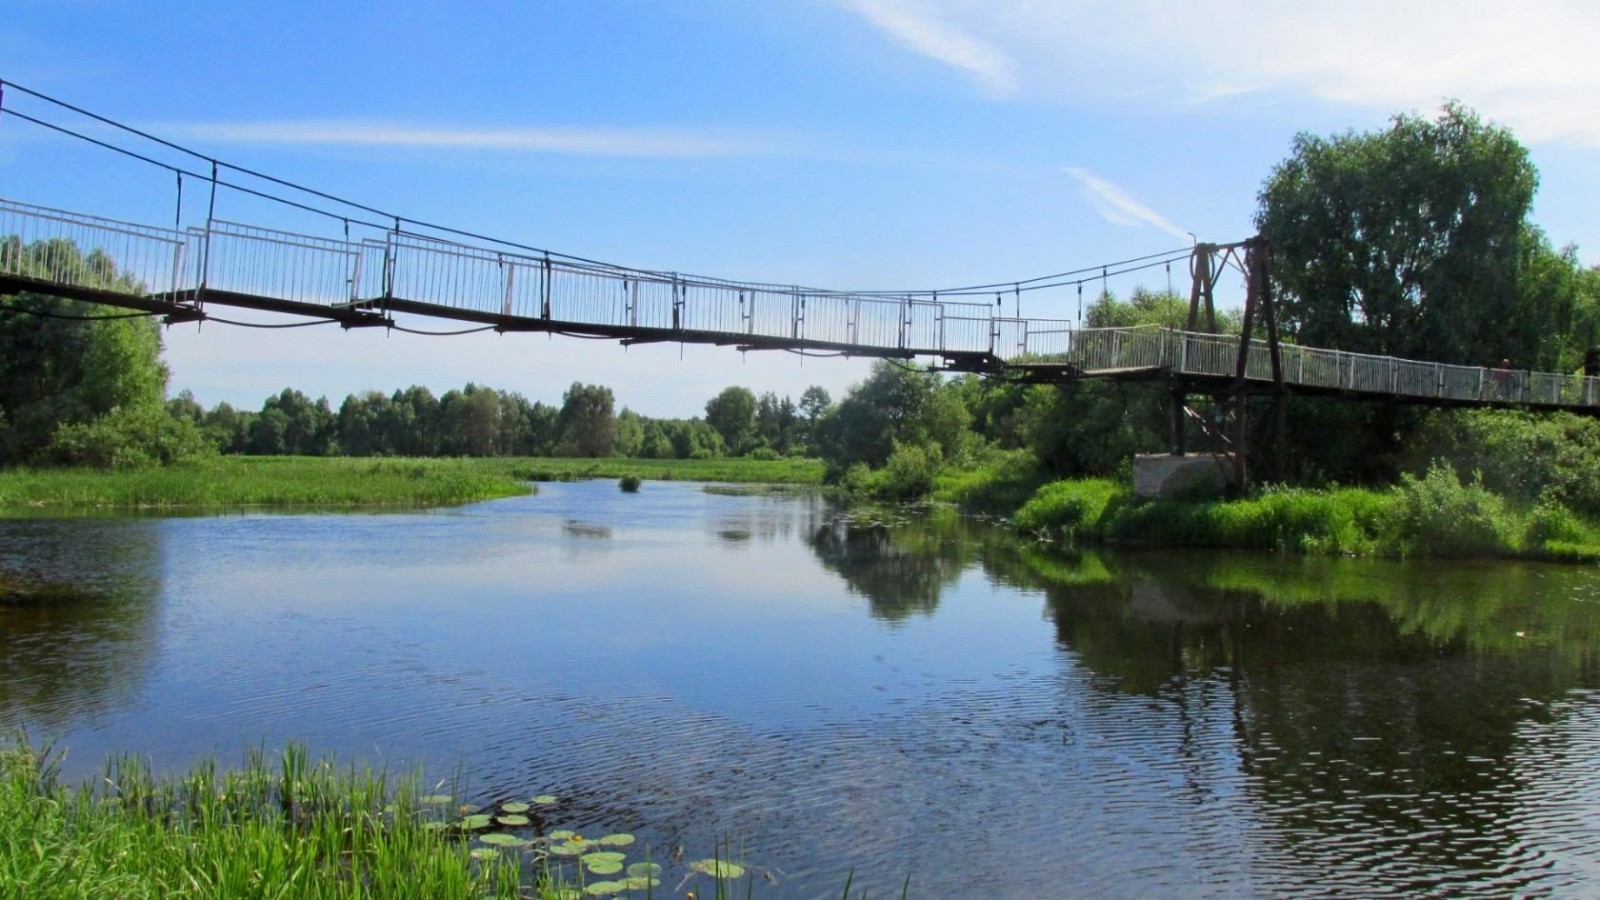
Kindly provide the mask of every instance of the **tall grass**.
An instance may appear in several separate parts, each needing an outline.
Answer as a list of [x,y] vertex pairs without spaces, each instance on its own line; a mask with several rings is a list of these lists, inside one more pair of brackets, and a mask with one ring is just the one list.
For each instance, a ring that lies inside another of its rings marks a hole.
[[161,467],[118,470],[78,469],[21,469],[0,471],[0,509],[151,509],[312,506],[337,507],[381,506],[404,507],[449,505],[528,493],[533,489],[509,473],[476,460],[279,457],[219,457]]
[[1368,556],[1498,557],[1600,562],[1600,527],[1583,519],[1548,494],[1536,504],[1519,506],[1490,491],[1478,477],[1463,478],[1442,462],[1419,478],[1406,476],[1398,486],[1385,490],[1346,488],[1315,489],[1266,487],[1247,497],[1222,500],[1140,499],[1116,482],[1100,479],[1055,482],[1042,486],[1014,512],[1013,523],[1024,532],[1073,544],[1102,543],[1157,547],[1207,547]]
[[115,897],[128,899],[177,897],[364,898],[517,898],[527,886],[538,897],[558,896],[558,884],[525,884],[521,862],[513,856],[486,861],[472,860],[464,843],[436,825],[418,799],[419,778],[310,760],[303,747],[290,747],[276,764],[255,752],[241,769],[221,772],[209,761],[176,778],[157,778],[140,758],[128,756],[108,762],[99,781],[69,788],[58,780],[55,754],[12,739],[0,749],[0,895],[33,898]]

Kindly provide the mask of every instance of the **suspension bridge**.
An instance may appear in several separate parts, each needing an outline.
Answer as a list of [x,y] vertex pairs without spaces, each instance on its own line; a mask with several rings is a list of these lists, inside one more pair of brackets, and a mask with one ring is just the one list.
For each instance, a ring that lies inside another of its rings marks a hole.
[[[1090,378],[1165,381],[1174,395],[1174,450],[1182,453],[1182,403],[1189,393],[1238,398],[1267,393],[1278,399],[1297,393],[1454,406],[1504,406],[1600,412],[1600,378],[1440,363],[1301,346],[1279,340],[1269,290],[1267,249],[1257,240],[1189,248],[1035,279],[934,291],[845,291],[705,277],[607,264],[410,220],[217,160],[22,87],[21,92],[119,132],[209,164],[209,171],[171,163],[8,106],[0,92],[0,114],[175,172],[180,196],[186,178],[210,190],[206,218],[186,227],[135,223],[0,198],[0,295],[34,292],[134,310],[174,323],[216,320],[219,307],[261,310],[356,328],[406,328],[396,314],[452,321],[466,331],[542,332],[636,343],[679,342],[812,354],[932,360],[942,369],[1055,383]],[[1186,261],[1192,281],[1188,327],[1085,328],[1071,320],[1003,315],[1004,299],[1040,290],[1084,283]],[[293,232],[215,217],[218,191],[239,191],[325,216],[342,227],[341,236]],[[1241,335],[1216,334],[1212,295],[1218,273],[1230,263],[1246,275],[1247,295]],[[293,196],[239,184],[240,175]],[[350,238],[352,221],[367,234]]]

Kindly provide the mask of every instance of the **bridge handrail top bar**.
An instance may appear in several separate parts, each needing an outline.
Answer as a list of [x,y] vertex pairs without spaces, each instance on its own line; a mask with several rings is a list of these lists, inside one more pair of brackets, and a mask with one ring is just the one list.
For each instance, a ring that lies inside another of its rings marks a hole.
[[26,203],[0,198],[0,208],[10,208],[27,215],[95,228],[101,230],[178,243],[183,242],[183,232],[169,228],[75,212],[56,208]]

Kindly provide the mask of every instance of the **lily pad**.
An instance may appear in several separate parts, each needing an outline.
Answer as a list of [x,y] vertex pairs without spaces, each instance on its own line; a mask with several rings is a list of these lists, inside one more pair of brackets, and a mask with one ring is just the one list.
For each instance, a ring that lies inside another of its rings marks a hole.
[[722,860],[712,859],[705,859],[691,863],[690,868],[695,871],[721,879],[736,879],[742,877],[745,869],[741,865]]
[[514,835],[503,833],[492,833],[478,837],[482,843],[505,847],[521,845],[525,842]]
[[635,842],[635,836],[625,833],[618,833],[616,834],[610,834],[599,838],[597,842],[603,845],[620,847],[625,846],[629,846]]
[[546,794],[542,794],[532,798],[532,803],[540,805],[551,805],[559,802],[555,796]]
[[480,847],[470,850],[469,857],[482,861],[489,861],[497,859],[500,852],[492,847]]
[[582,856],[582,861],[587,864],[593,862],[622,862],[625,858],[625,853],[606,851],[599,851],[595,852],[587,853]]
[[563,841],[570,840],[578,835],[575,831],[568,829],[559,829],[549,832],[547,837],[554,841]]
[[657,863],[651,862],[641,862],[629,865],[626,870],[630,878],[637,878],[659,876],[663,871],[663,867]]
[[519,814],[526,813],[530,808],[530,804],[523,802],[508,802],[501,805],[502,812],[510,814]]
[[496,816],[496,820],[499,824],[510,827],[520,827],[530,825],[530,820],[528,816],[517,814]]
[[419,802],[428,805],[448,805],[454,800],[450,795],[438,794],[434,794],[421,797]]
[[578,842],[569,841],[553,845],[549,849],[552,854],[564,856],[578,856],[584,853],[588,846],[588,842]]
[[660,886],[661,882],[658,878],[642,876],[631,876],[624,881],[630,891],[635,891],[648,890]]
[[492,820],[491,816],[484,814],[476,814],[467,816],[461,820],[461,827],[467,830],[480,830],[490,827]]
[[623,893],[629,889],[625,882],[617,881],[599,881],[588,884],[584,891],[591,896],[603,896]]
[[583,895],[582,891],[577,888],[568,886],[553,888],[549,896],[549,900],[582,900]]
[[621,862],[601,861],[586,863],[589,873],[596,875],[610,875],[619,873],[623,871],[623,866]]

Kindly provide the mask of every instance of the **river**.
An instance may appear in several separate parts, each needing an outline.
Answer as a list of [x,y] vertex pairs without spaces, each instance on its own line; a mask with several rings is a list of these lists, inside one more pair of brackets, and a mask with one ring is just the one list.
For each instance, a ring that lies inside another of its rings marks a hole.
[[[699,485],[648,481],[637,495],[600,481],[542,485],[538,495],[419,513],[0,519],[0,571],[60,589],[51,602],[0,606],[0,724],[68,747],[67,773],[89,776],[108,752],[139,751],[170,772],[211,754],[230,764],[254,746],[306,741],[314,754],[462,777],[459,795],[476,803],[553,793],[560,823],[587,832],[630,831],[660,859],[697,858],[728,847],[757,873],[757,897],[838,897],[848,873],[874,896],[896,896],[909,874],[912,897],[1600,895],[1600,571],[1520,563],[1357,561],[1193,552],[1060,555],[948,510],[847,512],[815,496],[708,491]],[[682,885],[679,864],[657,896]]]

